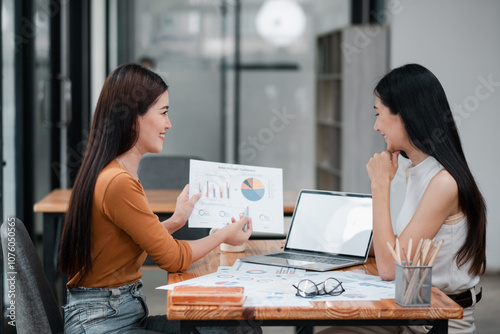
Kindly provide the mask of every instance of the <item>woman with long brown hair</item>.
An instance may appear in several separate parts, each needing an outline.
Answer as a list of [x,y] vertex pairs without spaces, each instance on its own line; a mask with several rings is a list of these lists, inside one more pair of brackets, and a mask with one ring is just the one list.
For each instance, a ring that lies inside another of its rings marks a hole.
[[141,291],[141,267],[148,253],[162,269],[173,272],[185,270],[194,262],[222,243],[238,245],[247,241],[252,232],[251,220],[246,217],[231,223],[214,234],[198,240],[188,241],[177,241],[170,235],[185,224],[199,195],[189,198],[187,185],[178,197],[175,211],[171,218],[163,222],[152,212],[137,174],[138,165],[144,153],[160,153],[167,131],[172,127],[168,117],[169,103],[168,87],[158,74],[136,64],[126,64],[119,67],[109,75],[104,85],[96,107],[86,152],[74,185],[65,221],[59,253],[60,270],[69,275],[68,290],[68,303],[64,305],[65,321],[65,333],[104,333],[134,331],[178,332],[177,322],[167,321],[166,316],[149,317],[144,296]]

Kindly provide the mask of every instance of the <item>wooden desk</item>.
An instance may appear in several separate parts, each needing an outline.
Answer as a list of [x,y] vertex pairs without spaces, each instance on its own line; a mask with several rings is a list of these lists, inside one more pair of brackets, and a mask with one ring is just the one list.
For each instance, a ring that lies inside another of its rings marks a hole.
[[[56,189],[34,205],[34,212],[49,213],[66,213],[71,193],[71,189]],[[152,210],[156,213],[173,213],[175,209],[176,200],[181,191],[182,190],[145,190],[146,195],[150,203]],[[298,195],[298,191],[284,191],[284,215],[292,215]]]
[[[59,244],[59,237],[62,232],[62,226],[64,215],[67,212],[69,200],[71,195],[71,189],[56,189],[34,205],[34,212],[43,213],[43,261],[44,270],[50,285],[55,293],[55,282],[57,274],[57,259]],[[145,190],[146,195],[153,211],[157,214],[171,214],[175,211],[176,199],[182,190]],[[292,215],[298,195],[298,191],[284,191],[284,215]],[[63,296],[66,288],[62,287],[63,291]]]
[[[363,301],[313,302],[313,307],[234,307],[202,306],[184,306],[167,304],[167,317],[172,320],[181,320],[181,333],[189,333],[194,326],[237,326],[241,324],[250,324],[262,326],[307,326],[312,334],[312,326],[342,325],[346,326],[391,325],[415,325],[430,324],[435,326],[435,333],[447,333],[448,327],[448,319],[462,318],[463,309],[454,302],[438,289],[433,287],[430,307],[402,307],[395,303],[394,299],[389,299],[377,301]],[[244,253],[223,253],[217,248],[206,256],[193,264],[185,273],[169,273],[168,278],[169,284],[193,278],[216,271],[219,266],[230,266],[240,257],[275,251],[279,250],[282,243],[278,240],[250,240]],[[357,272],[376,275],[377,271],[374,258],[370,258],[366,265],[348,268]]]

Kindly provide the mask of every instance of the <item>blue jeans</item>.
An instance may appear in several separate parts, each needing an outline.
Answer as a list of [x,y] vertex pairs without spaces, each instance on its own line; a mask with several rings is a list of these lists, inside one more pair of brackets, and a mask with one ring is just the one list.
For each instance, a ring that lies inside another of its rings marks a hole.
[[176,321],[168,321],[166,316],[162,316],[148,317],[148,309],[145,301],[145,297],[141,291],[142,281],[140,280],[131,284],[115,288],[89,288],[81,287],[68,290],[68,303],[64,305],[65,333],[71,334],[75,333],[94,333],[98,334],[105,333],[118,333],[129,332],[138,333],[142,332],[179,333],[179,323]]

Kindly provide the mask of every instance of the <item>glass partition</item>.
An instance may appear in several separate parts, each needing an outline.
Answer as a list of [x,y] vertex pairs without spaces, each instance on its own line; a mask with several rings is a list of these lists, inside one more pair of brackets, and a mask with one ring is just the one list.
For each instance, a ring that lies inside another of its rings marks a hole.
[[284,168],[284,189],[311,188],[315,186],[315,129],[315,80],[315,35],[350,24],[350,1],[274,0],[173,0],[169,1],[155,0],[112,0],[108,14],[109,54],[110,70],[124,62],[140,62],[144,57],[152,60],[154,68],[169,83],[172,128],[168,133],[162,154],[196,156],[208,160]]
[[15,53],[14,16],[14,0],[2,0],[2,17],[1,21],[2,25],[2,71],[3,75],[2,82],[2,104],[1,108],[2,124],[2,138],[3,160],[6,164],[3,168],[3,178],[2,182],[3,188],[3,217],[0,217],[3,221],[7,216],[15,214],[16,207],[15,200],[16,199],[15,186],[15,119],[14,66]]

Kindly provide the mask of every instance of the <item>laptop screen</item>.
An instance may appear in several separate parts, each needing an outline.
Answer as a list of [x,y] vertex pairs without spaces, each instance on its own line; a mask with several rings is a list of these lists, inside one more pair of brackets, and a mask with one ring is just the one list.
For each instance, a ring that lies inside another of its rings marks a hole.
[[350,194],[340,192],[302,191],[298,199],[286,244],[286,249],[294,249],[364,257],[367,253],[372,231],[372,199],[370,195]]

